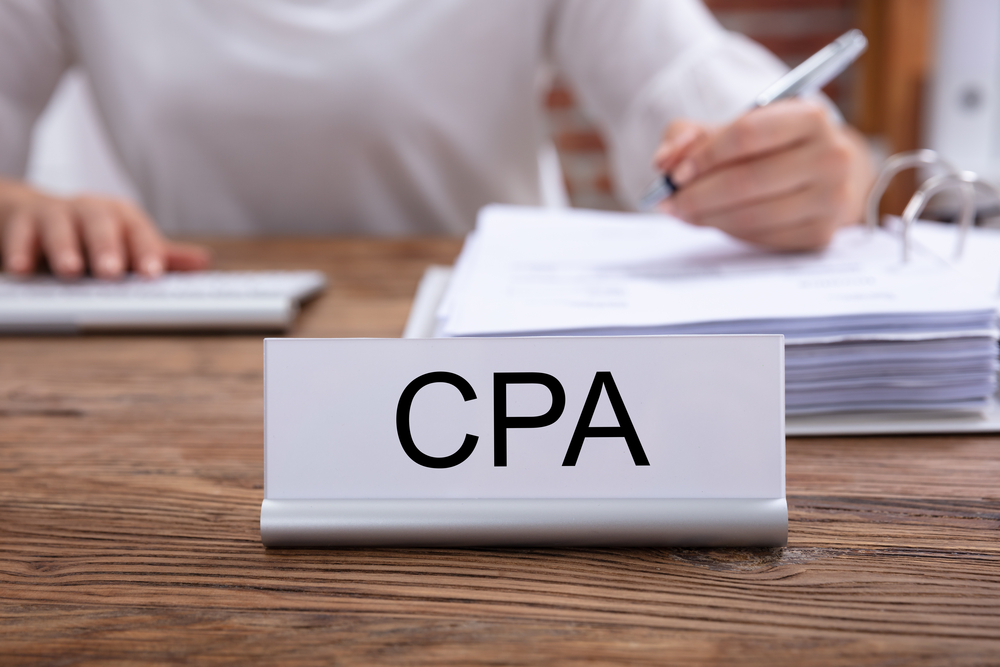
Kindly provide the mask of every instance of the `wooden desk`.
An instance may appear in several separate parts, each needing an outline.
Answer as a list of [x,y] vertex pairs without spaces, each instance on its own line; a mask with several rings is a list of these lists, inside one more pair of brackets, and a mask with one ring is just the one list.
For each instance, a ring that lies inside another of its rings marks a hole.
[[[259,508],[262,497],[262,337],[261,336],[105,336],[0,339],[0,665],[150,662],[333,664],[396,663],[427,665],[563,663],[1000,664],[1000,439],[990,436],[789,440],[787,462],[791,522],[789,548],[772,550],[544,549],[266,551],[259,542]],[[224,268],[320,267],[332,278],[329,292],[306,310],[293,334],[315,336],[399,336],[418,277],[428,263],[449,263],[459,249],[456,241],[259,241],[216,243],[217,265]]]

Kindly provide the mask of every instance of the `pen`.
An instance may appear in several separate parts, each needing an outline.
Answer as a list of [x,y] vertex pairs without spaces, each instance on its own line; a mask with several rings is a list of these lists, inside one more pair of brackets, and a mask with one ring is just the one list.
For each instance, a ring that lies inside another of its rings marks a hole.
[[[860,30],[852,29],[822,49],[773,83],[755,98],[750,109],[759,108],[783,99],[805,96],[815,93],[841,73],[866,50],[868,41]],[[669,174],[665,174],[651,183],[640,201],[640,210],[651,211],[658,204],[672,195],[678,188],[671,179]]]

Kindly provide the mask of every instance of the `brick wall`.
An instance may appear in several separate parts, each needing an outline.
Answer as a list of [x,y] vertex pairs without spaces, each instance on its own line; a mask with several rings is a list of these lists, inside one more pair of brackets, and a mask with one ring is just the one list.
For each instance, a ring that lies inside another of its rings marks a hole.
[[[742,32],[764,45],[792,67],[856,24],[859,18],[855,0],[707,0],[707,4],[726,29]],[[575,103],[572,92],[558,81],[546,98],[550,126],[564,172],[571,201],[575,206],[605,209],[616,209],[621,207],[615,197],[602,137]],[[857,114],[853,70],[849,70],[825,90],[850,120]]]

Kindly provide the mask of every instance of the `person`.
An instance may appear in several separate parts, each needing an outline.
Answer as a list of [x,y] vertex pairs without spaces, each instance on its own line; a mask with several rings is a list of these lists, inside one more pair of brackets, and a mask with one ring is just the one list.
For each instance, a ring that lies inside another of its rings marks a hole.
[[[669,172],[682,188],[662,209],[694,224],[713,226],[753,243],[786,250],[821,248],[837,228],[858,221],[872,168],[863,141],[824,101],[789,100],[744,114],[748,101],[785,71],[772,55],[743,37],[725,32],[698,0],[299,0],[174,0],[154,3],[129,0],[0,0],[0,253],[5,271],[24,275],[37,269],[42,258],[58,276],[118,277],[128,269],[149,276],[208,265],[206,250],[166,238],[186,234],[458,234],[470,229],[479,207],[490,202],[539,204],[538,150],[545,136],[540,98],[554,71],[566,80],[609,141],[609,153],[620,196],[634,205],[657,172]],[[141,195],[141,206],[98,196],[56,197],[23,182],[32,128],[63,73],[73,65],[85,71],[115,150]]]

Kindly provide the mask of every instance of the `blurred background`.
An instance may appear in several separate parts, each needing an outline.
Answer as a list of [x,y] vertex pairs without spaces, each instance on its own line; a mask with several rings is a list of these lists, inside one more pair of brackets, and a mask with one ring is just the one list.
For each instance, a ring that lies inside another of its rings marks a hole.
[[[1000,0],[709,0],[705,2],[726,28],[746,34],[794,66],[850,28],[862,28],[871,44],[863,59],[825,89],[849,121],[867,135],[878,157],[919,147],[935,148],[961,168],[973,169],[997,184],[1000,178]],[[37,184],[62,194],[90,190],[134,198],[134,191],[105,142],[104,133],[90,102],[85,80],[76,72],[67,76],[37,128],[28,177]],[[558,81],[544,99],[569,202],[578,206],[606,209],[619,209],[605,154],[605,141],[575,102],[573,91]],[[883,199],[883,211],[899,214],[915,187],[915,174],[902,174]],[[1000,209],[992,202],[982,202],[980,218],[999,223]],[[946,219],[952,214],[946,200],[933,211],[933,216]]]

